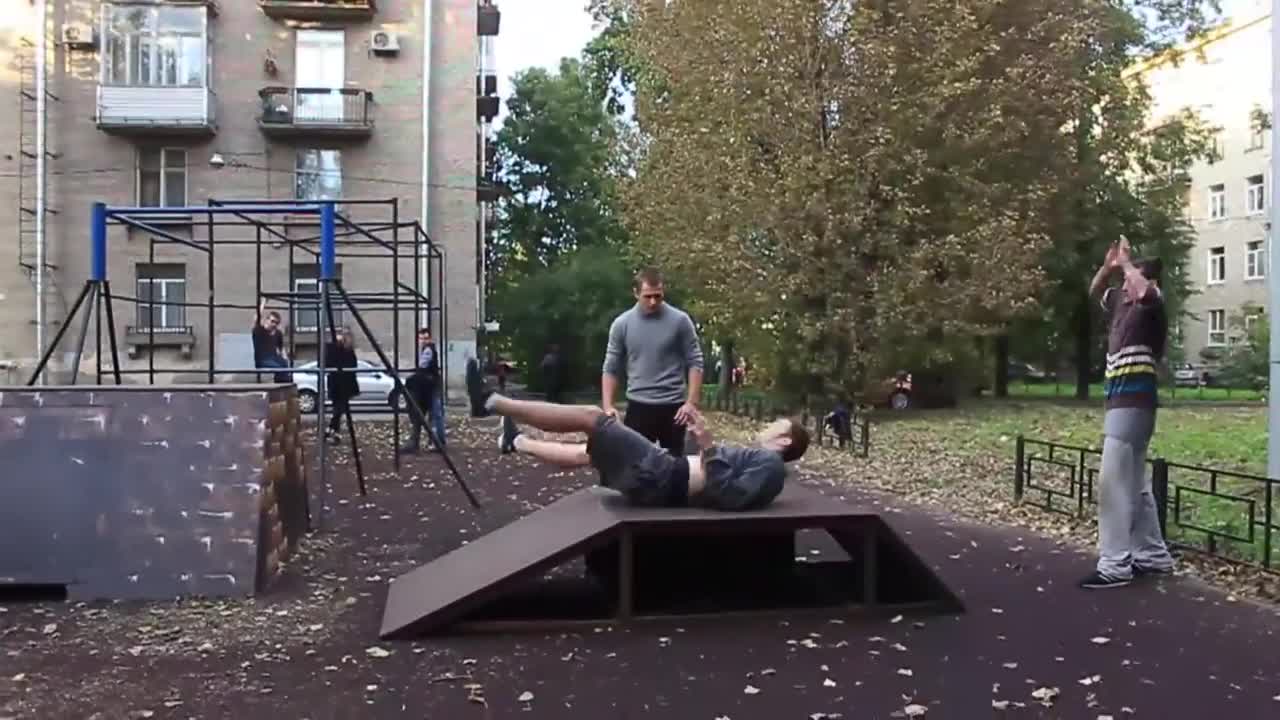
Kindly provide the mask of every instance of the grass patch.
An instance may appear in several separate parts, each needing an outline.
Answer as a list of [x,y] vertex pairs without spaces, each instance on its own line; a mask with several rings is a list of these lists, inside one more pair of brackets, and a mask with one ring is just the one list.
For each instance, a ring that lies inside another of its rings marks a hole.
[[[1186,403],[1203,402],[1222,403],[1226,402],[1259,403],[1266,401],[1264,393],[1258,390],[1215,387],[1176,387],[1165,384],[1158,389],[1161,400],[1167,403]],[[1066,383],[1033,383],[1011,382],[1008,388],[1010,397],[1016,398],[1021,397],[1054,398],[1065,400],[1074,400],[1075,385]],[[1104,396],[1102,383],[1090,384],[1089,397],[1099,401]]]

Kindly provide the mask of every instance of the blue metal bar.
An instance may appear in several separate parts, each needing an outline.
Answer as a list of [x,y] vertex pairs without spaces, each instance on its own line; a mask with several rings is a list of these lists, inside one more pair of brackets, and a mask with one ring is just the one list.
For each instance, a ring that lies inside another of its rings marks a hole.
[[107,260],[106,247],[107,234],[106,229],[106,204],[99,202],[95,202],[92,207],[91,228],[91,280],[100,282],[106,279]]
[[209,252],[209,248],[194,241],[179,237],[161,229],[134,219],[129,217],[122,216],[114,218],[121,224],[132,226],[156,236],[177,244],[184,245],[205,252]]
[[331,202],[326,202],[321,207],[320,219],[321,225],[321,251],[320,255],[321,267],[321,280],[327,281],[336,279],[335,242],[335,205]]
[[323,205],[311,204],[295,204],[267,205],[257,204],[181,207],[106,207],[107,216],[124,215],[134,215],[138,216],[153,215],[169,216],[174,215],[233,215],[245,213],[284,214],[285,213],[310,214],[322,213]]
[[343,214],[337,214],[337,219],[340,219],[344,225],[351,229],[351,233],[363,235],[370,240],[388,250],[392,250],[393,246],[385,240],[377,237],[367,230],[353,222]]

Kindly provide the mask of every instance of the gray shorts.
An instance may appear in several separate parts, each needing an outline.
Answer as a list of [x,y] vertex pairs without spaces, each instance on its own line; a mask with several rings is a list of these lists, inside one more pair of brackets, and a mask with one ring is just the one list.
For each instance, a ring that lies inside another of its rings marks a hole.
[[599,473],[602,486],[619,491],[633,504],[647,506],[683,506],[688,504],[688,461],[683,457],[675,457],[617,419],[602,413],[597,419],[594,427],[587,440],[587,452],[593,466]]

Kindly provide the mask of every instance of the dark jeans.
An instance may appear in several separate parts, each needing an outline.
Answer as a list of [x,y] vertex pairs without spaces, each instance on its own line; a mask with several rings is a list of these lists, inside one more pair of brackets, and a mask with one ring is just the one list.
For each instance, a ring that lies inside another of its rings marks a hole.
[[637,432],[651,442],[656,442],[673,456],[684,457],[686,427],[675,422],[675,414],[683,403],[667,404],[649,404],[628,400],[624,424]]
[[[288,368],[289,364],[281,355],[274,355],[273,356],[261,358],[256,363],[259,368]],[[273,377],[275,383],[292,383],[291,373],[274,373]]]
[[330,419],[329,426],[330,430],[334,433],[338,433],[341,428],[341,422],[343,418],[349,411],[350,403],[350,399],[341,395],[337,395],[333,397],[333,411]]

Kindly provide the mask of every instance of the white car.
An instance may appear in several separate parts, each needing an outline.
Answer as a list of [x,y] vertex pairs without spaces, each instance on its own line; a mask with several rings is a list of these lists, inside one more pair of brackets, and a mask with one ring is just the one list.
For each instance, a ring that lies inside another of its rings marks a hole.
[[[381,365],[375,365],[363,359],[357,359],[357,367],[362,370],[377,370],[377,372],[365,372],[357,373],[360,394],[351,400],[352,408],[375,406],[390,408],[398,406],[401,411],[407,411],[407,404],[396,388],[392,375],[384,370]],[[305,414],[315,413],[318,395],[317,386],[318,377],[315,372],[294,374],[293,379],[299,391],[300,411]],[[314,370],[317,366],[316,360],[297,366],[302,370]],[[332,400],[326,397],[326,409],[332,407]],[[402,374],[402,382],[406,382],[411,372]]]

